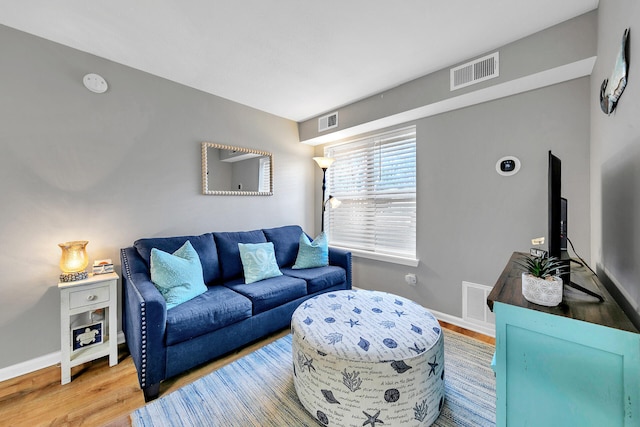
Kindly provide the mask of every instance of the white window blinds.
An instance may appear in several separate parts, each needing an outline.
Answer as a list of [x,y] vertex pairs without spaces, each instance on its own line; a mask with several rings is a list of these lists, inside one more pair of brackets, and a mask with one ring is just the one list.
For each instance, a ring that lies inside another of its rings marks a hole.
[[269,157],[263,157],[259,159],[259,179],[258,192],[271,192],[270,182],[271,184],[271,162]]
[[325,229],[329,232],[330,244],[360,251],[415,259],[416,255],[416,135],[415,126],[385,133],[330,147],[325,148],[325,156],[337,159],[327,171],[328,193],[339,199],[342,203],[338,209],[327,209],[325,216]]

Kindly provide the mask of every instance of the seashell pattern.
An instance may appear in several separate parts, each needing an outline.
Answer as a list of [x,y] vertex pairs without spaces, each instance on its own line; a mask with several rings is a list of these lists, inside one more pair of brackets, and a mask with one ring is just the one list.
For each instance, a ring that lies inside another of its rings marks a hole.
[[312,304],[302,304],[293,314],[292,327],[296,332],[293,336],[293,349],[296,356],[294,383],[300,402],[323,425],[355,425],[376,426],[389,425],[424,426],[432,424],[440,413],[444,404],[444,337],[437,319],[425,308],[408,299],[387,293],[374,291],[349,290],[320,295],[312,299]]

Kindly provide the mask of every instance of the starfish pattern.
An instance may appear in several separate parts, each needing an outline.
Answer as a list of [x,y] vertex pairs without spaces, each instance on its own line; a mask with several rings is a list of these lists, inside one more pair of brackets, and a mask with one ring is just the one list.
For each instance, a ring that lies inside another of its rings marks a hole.
[[371,427],[375,427],[376,423],[384,424],[384,422],[383,421],[378,419],[378,417],[380,414],[380,410],[379,410],[372,416],[367,413],[363,411],[363,413],[368,419],[363,423],[363,427],[364,426],[370,423]]
[[314,307],[311,305],[313,304],[307,303],[305,303],[303,307],[303,309],[306,309]]
[[345,321],[344,323],[350,324],[350,327],[353,328],[355,326],[360,326],[359,321],[360,320],[354,320],[350,319],[349,321]]
[[433,362],[428,362],[428,363],[430,367],[429,376],[433,375],[431,374],[435,375],[435,370],[438,365],[440,364],[436,363],[436,357],[434,354],[434,357]]
[[305,361],[302,361],[302,365],[303,371],[306,366],[308,368],[309,372],[313,369],[315,372],[316,370],[312,364],[313,362],[313,358],[308,358],[305,354],[304,356]]
[[355,296],[351,295],[347,295],[347,300],[351,300],[355,298]]
[[394,313],[398,315],[398,317],[401,317],[407,314],[404,313],[404,311],[395,310]]
[[419,354],[425,351],[427,349],[425,348],[420,348],[414,341],[414,347],[409,347],[409,350],[413,350],[414,351],[418,354]]

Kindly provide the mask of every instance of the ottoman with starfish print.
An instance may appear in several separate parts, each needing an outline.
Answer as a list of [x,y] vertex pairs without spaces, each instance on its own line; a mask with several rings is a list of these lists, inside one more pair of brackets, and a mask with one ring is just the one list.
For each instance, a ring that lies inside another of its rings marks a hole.
[[408,299],[384,292],[360,290],[346,290],[323,294],[303,302],[292,315],[292,350],[295,388],[300,401],[309,413],[321,423],[330,426],[428,426],[437,419],[444,403],[444,337],[437,319],[425,308]]

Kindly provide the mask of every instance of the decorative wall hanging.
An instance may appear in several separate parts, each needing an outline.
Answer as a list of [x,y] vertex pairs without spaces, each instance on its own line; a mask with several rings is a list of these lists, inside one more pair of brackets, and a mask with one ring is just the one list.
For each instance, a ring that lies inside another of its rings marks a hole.
[[254,196],[273,195],[273,157],[271,153],[263,151],[208,142],[202,142],[202,190],[204,195],[247,196]]
[[627,76],[629,64],[628,59],[628,48],[630,28],[627,28],[624,32],[621,47],[611,77],[603,81],[600,92],[600,105],[602,110],[605,114],[610,115],[616,107],[618,101],[627,84]]

